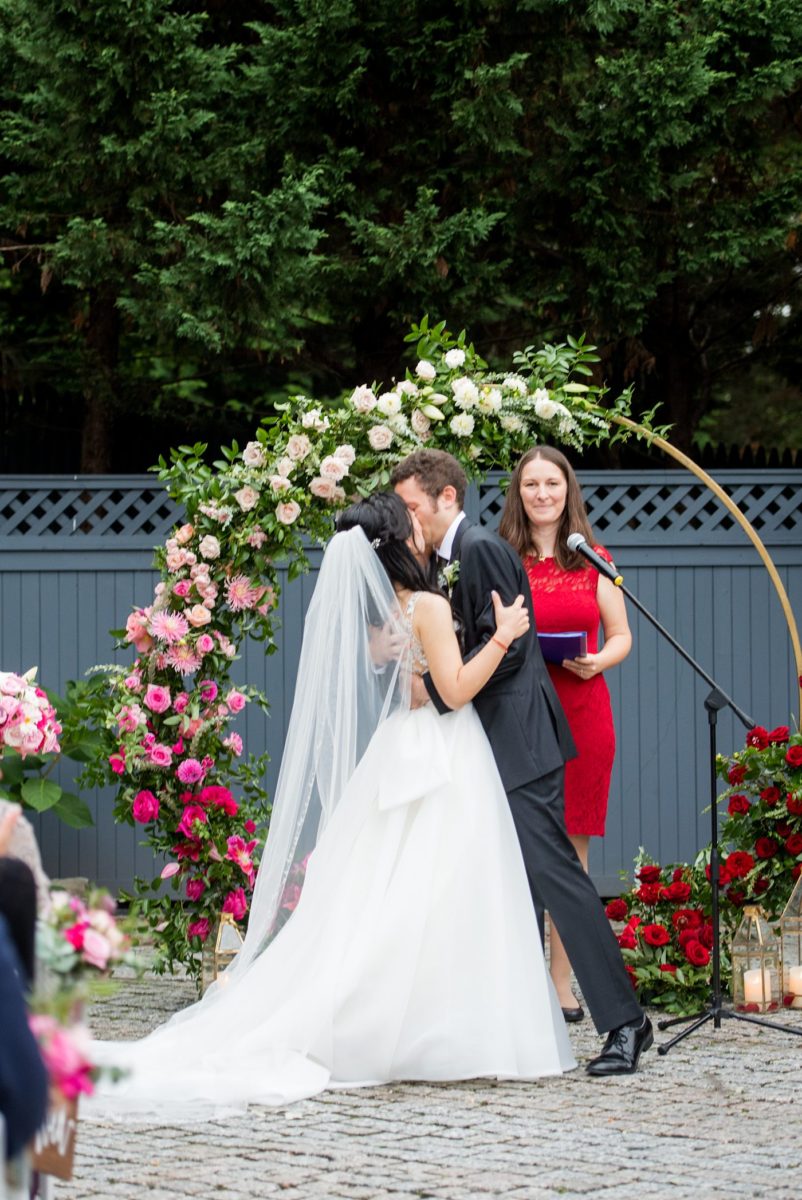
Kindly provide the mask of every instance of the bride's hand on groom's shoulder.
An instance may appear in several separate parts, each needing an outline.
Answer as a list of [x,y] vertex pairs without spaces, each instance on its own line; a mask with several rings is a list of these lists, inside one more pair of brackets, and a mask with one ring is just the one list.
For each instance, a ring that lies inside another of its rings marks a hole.
[[530,626],[529,612],[525,605],[524,598],[520,593],[510,606],[505,606],[496,590],[491,592],[498,637],[509,644],[526,633]]

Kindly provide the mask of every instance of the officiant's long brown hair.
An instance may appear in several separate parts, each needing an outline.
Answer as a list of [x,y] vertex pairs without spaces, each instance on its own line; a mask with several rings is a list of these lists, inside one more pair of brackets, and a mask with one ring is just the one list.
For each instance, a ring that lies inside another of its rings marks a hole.
[[556,466],[566,479],[567,485],[566,501],[560,521],[555,549],[555,560],[560,569],[575,570],[586,567],[586,561],[578,554],[568,549],[567,538],[572,532],[580,532],[591,547],[596,543],[588,518],[579,483],[572,467],[565,455],[553,447],[536,445],[526,452],[514,469],[507,492],[498,533],[511,544],[521,558],[535,550],[530,524],[522,501],[520,483],[523,470],[533,459],[540,458]]

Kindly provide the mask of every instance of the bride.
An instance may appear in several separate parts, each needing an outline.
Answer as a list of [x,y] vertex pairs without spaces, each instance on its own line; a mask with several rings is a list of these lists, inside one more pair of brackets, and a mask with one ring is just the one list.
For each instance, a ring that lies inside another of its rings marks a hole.
[[[97,1116],[137,1113],[189,1119],[252,1103],[283,1105],[330,1088],[374,1085],[394,1080],[455,1080],[485,1076],[528,1080],[575,1067],[559,1005],[548,980],[534,909],[511,815],[487,738],[469,700],[488,682],[511,641],[529,628],[521,597],[506,609],[494,593],[497,634],[463,664],[447,600],[427,582],[422,534],[414,518],[395,494],[376,494],[344,511],[326,553],[306,622],[295,696],[267,843],[258,877],[245,943],[233,964],[201,1000],[137,1043],[98,1043],[99,1059],[129,1072],[121,1083],[102,1085],[82,1111]],[[432,706],[410,709],[409,677],[428,669],[443,699],[456,711],[440,717]],[[307,859],[303,889],[290,920],[275,932],[289,877]]]

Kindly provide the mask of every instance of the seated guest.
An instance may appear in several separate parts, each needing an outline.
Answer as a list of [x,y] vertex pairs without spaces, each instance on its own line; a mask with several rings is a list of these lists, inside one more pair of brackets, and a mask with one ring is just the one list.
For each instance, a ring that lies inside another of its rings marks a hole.
[[42,1123],[46,1114],[48,1093],[48,1078],[37,1044],[29,1027],[20,964],[4,918],[0,917],[0,1114],[4,1119],[6,1139],[5,1152],[7,1160],[13,1159],[24,1149]]

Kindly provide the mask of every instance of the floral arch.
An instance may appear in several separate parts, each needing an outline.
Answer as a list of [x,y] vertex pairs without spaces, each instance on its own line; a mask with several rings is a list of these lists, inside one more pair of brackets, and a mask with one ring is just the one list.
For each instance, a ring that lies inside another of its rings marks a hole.
[[[250,701],[266,706],[266,699],[252,689],[232,687],[230,665],[243,638],[256,637],[273,650],[273,611],[278,589],[276,561],[288,563],[290,579],[306,568],[303,538],[322,541],[331,534],[333,513],[351,497],[388,485],[391,465],[418,447],[438,448],[452,452],[475,478],[492,469],[508,470],[535,441],[559,442],[579,449],[630,436],[643,437],[674,453],[649,415],[638,424],[631,419],[629,390],[610,403],[604,389],[590,382],[597,357],[584,338],[516,353],[509,373],[491,372],[462,331],[457,337],[425,319],[405,338],[414,348],[416,365],[384,390],[364,384],[337,400],[323,403],[298,395],[265,420],[243,451],[234,443],[211,467],[202,460],[206,446],[181,447],[159,465],[159,476],[187,519],[155,554],[160,577],[152,603],[133,611],[118,636],[138,654],[133,666],[101,669],[88,687],[84,702],[107,742],[107,760],[84,773],[88,782],[116,782],[115,819],[143,825],[146,843],[168,860],[159,880],[137,884],[137,906],[157,936],[164,970],[180,962],[197,975],[198,953],[222,911],[245,921],[269,800],[261,785],[266,755],[242,756],[242,738],[230,729],[231,720]],[[285,906],[289,914],[298,889],[291,877]],[[722,492],[719,497],[745,522],[743,515]]]

